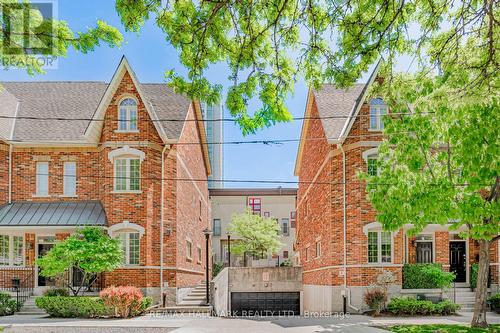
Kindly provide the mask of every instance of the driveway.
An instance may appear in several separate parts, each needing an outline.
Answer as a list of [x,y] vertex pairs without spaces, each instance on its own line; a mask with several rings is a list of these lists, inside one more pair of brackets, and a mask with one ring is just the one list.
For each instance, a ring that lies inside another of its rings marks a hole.
[[[471,319],[471,313],[465,313],[458,316],[438,317],[414,317],[410,318],[390,317],[373,318],[368,316],[352,315],[341,318],[332,316],[319,318],[295,316],[291,317],[241,318],[227,318],[209,317],[205,315],[148,315],[131,319],[59,319],[40,316],[16,316],[0,317],[0,326],[5,327],[5,332],[40,333],[137,333],[141,332],[150,333],[170,332],[177,333],[255,333],[315,333],[338,332],[353,333],[357,332],[370,333],[381,333],[388,332],[373,326],[381,326],[399,324],[427,324],[436,323],[451,324],[468,323]],[[500,316],[495,314],[489,314],[488,319],[489,323],[500,323]]]

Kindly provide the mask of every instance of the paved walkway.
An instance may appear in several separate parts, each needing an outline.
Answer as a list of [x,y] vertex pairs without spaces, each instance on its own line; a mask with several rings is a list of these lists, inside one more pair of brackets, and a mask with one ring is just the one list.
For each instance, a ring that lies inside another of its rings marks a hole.
[[[375,318],[358,315],[352,315],[342,318],[333,316],[317,318],[307,317],[238,318],[224,318],[210,317],[206,315],[163,315],[159,316],[150,315],[129,319],[60,319],[41,316],[16,315],[14,316],[0,317],[0,326],[5,327],[5,332],[39,333],[136,333],[140,332],[151,333],[169,332],[178,333],[255,333],[313,333],[342,332],[353,333],[357,332],[370,333],[382,333],[387,331],[377,328],[382,326],[398,324],[465,324],[470,322],[473,313],[463,313],[457,316],[437,317],[383,317]],[[500,315],[489,313],[488,318],[489,323],[500,323]]]

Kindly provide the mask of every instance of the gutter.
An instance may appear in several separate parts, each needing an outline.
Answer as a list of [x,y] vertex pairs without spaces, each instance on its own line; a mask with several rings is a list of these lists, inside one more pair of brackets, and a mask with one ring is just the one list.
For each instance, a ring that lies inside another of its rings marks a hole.
[[165,145],[162,151],[161,156],[161,196],[160,217],[161,221],[160,222],[160,295],[162,304],[163,306],[164,283],[163,284],[164,250],[164,199],[165,201],[164,194],[164,189],[165,185],[164,176],[165,172],[164,167],[165,151],[171,146]]
[[347,243],[346,245],[347,237],[347,221],[346,198],[346,156],[344,148],[341,143],[338,145],[342,153],[342,162],[343,192],[343,281],[344,290],[342,292],[342,296],[347,299],[347,306],[358,312],[361,310],[352,305],[351,300],[351,290],[347,286]]

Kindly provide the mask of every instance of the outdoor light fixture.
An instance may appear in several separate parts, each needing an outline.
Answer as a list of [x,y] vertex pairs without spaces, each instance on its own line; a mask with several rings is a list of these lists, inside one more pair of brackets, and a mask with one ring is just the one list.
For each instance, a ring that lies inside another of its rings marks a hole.
[[230,242],[231,240],[231,236],[229,232],[227,232],[228,251],[228,267],[231,267],[231,246]]

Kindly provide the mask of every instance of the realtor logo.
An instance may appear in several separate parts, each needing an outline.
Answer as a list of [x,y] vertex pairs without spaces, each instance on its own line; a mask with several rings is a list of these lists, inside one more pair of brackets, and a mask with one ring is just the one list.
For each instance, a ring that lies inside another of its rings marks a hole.
[[2,65],[5,67],[26,67],[36,65],[43,68],[53,67],[56,58],[52,56],[55,50],[55,23],[55,4],[53,1],[7,2],[0,2],[0,13],[2,20],[2,41],[1,45],[2,49]]

